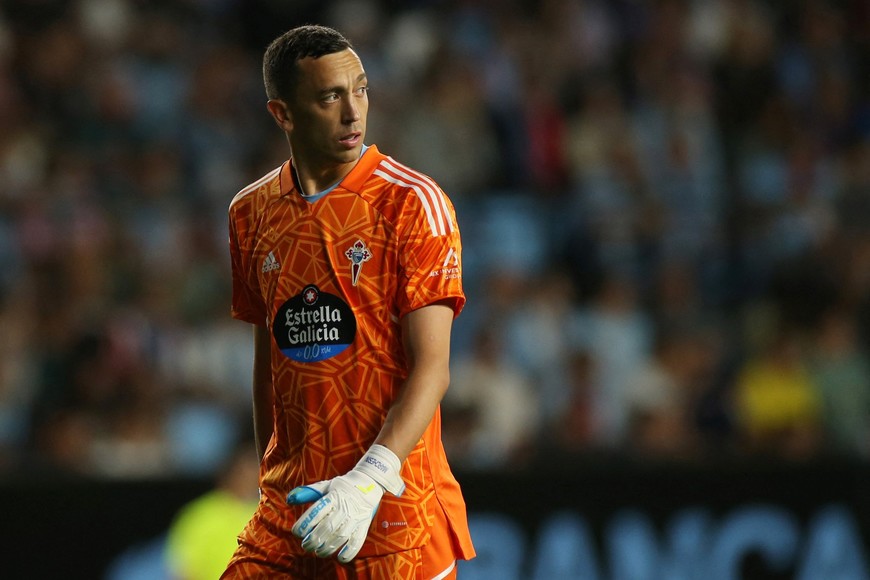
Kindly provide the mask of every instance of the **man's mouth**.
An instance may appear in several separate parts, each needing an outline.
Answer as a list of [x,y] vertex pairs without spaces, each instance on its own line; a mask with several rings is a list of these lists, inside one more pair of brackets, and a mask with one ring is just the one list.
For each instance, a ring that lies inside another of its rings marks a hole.
[[355,132],[344,136],[338,140],[344,145],[351,147],[356,146],[359,142],[361,138],[361,132]]

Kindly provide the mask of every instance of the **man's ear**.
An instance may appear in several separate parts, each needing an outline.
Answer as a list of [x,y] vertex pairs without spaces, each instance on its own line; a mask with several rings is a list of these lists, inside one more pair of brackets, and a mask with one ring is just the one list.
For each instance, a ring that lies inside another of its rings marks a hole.
[[267,109],[279,127],[286,132],[291,131],[293,126],[292,119],[292,115],[287,105],[283,100],[276,99],[272,99],[267,102]]

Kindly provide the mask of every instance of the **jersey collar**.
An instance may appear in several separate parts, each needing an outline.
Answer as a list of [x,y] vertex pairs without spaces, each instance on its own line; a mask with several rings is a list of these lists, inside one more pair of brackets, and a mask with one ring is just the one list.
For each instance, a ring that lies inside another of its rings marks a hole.
[[328,193],[339,187],[356,192],[360,190],[363,185],[376,168],[382,157],[378,150],[376,145],[364,146],[360,159],[351,171],[338,183],[312,196],[303,197],[297,187],[294,175],[295,170],[292,164],[292,159],[285,162],[281,170],[281,196],[293,194],[299,198],[311,202],[320,199]]

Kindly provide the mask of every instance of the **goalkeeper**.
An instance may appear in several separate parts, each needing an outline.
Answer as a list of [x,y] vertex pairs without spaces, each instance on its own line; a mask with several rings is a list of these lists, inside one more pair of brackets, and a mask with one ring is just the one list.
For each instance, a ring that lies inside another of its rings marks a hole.
[[465,303],[461,279],[461,243],[453,206],[435,181],[365,144],[369,81],[358,55],[340,32],[321,26],[302,26],[284,33],[269,45],[262,60],[268,111],[289,142],[291,159],[236,194],[229,208],[230,248],[233,282],[232,315],[254,326],[253,428],[260,459],[260,502],[256,513],[238,538],[239,545],[222,578],[455,578],[457,560],[474,557],[461,490],[448,465],[441,440],[439,404],[448,386],[451,323]]

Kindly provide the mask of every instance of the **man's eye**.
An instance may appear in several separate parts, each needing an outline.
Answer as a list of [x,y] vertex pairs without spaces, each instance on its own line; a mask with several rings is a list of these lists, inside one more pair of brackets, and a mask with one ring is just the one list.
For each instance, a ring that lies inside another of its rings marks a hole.
[[325,102],[334,102],[338,100],[338,96],[336,93],[332,93],[324,96],[322,100]]
[[368,92],[369,88],[368,86],[364,86],[356,89],[356,91],[355,91],[358,96],[362,96],[366,94]]

